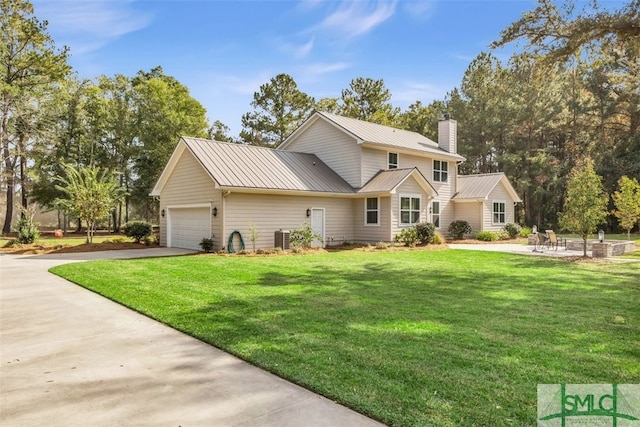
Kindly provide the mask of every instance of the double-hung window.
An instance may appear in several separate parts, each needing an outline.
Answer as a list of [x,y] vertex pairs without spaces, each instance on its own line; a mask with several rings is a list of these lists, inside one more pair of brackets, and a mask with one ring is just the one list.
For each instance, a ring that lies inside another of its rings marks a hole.
[[388,169],[397,169],[398,167],[398,153],[394,153],[390,152],[388,154]]
[[375,198],[366,198],[365,203],[365,225],[379,225],[379,198],[373,197]]
[[493,211],[492,220],[494,224],[505,224],[506,222],[506,203],[504,202],[493,202]]
[[433,223],[436,228],[440,228],[440,202],[438,201],[432,201],[431,208],[431,222]]
[[418,195],[400,195],[400,223],[403,225],[412,225],[420,222],[421,197]]
[[436,182],[447,182],[448,178],[448,162],[437,160],[433,160],[433,180]]

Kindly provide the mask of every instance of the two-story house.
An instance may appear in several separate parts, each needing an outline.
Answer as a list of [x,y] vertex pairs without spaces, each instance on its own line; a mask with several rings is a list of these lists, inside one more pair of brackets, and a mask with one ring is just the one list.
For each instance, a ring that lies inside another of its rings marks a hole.
[[223,248],[241,235],[247,244],[252,230],[259,235],[255,248],[271,248],[278,245],[274,240],[276,231],[296,229],[306,222],[322,237],[324,245],[352,242],[392,241],[402,228],[421,222],[432,222],[444,233],[451,222],[457,219],[469,220],[474,230],[498,230],[514,219],[514,204],[520,200],[504,174],[458,176],[458,164],[465,159],[457,153],[457,122],[448,118],[439,123],[437,143],[416,133],[317,111],[277,149],[266,148],[182,137],[151,194],[160,198],[160,245],[197,249],[202,238],[213,236],[217,249]]

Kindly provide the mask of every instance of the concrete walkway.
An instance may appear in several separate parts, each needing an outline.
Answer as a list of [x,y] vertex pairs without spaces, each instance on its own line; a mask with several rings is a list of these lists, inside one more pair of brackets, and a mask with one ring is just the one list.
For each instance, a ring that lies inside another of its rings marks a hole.
[[183,254],[189,251],[156,248],[152,249],[90,253],[23,256],[0,254],[0,426],[158,426],[377,426],[381,424],[238,359],[47,272],[48,268],[60,264],[98,258],[126,258]]

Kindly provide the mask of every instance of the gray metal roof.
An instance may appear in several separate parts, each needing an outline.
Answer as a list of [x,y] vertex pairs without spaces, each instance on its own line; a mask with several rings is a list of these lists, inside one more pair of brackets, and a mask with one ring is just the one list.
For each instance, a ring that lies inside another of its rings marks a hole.
[[420,179],[437,195],[437,192],[425,177],[420,172],[417,168],[381,170],[364,185],[357,193],[378,193],[389,192],[393,190],[408,178],[412,173],[417,173]]
[[350,133],[363,142],[368,143],[421,151],[425,151],[430,153],[453,158],[457,160],[464,160],[464,157],[457,154],[450,153],[440,148],[437,143],[418,133],[360,120],[341,116],[324,112],[317,112],[317,114],[332,122],[336,125]]
[[516,202],[520,202],[521,200],[503,172],[495,173],[468,175],[459,175],[457,193],[451,198],[454,200],[471,200],[486,199],[497,185],[502,181],[506,189],[512,196]]
[[229,187],[259,189],[304,191],[330,193],[355,193],[355,189],[346,182],[315,155],[293,152],[276,150],[268,148],[231,143],[218,142],[206,139],[183,137],[181,139],[207,171],[221,187]]

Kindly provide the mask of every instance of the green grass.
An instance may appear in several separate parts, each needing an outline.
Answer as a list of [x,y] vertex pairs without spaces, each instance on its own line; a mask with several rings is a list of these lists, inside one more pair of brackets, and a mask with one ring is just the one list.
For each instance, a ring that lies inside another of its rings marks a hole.
[[553,259],[474,251],[437,250],[429,251],[373,252],[353,251],[270,257],[245,257],[201,256],[92,262],[59,266],[53,272],[335,400],[390,425],[417,426],[527,426],[535,425],[538,383],[640,383],[640,264],[571,263]]

